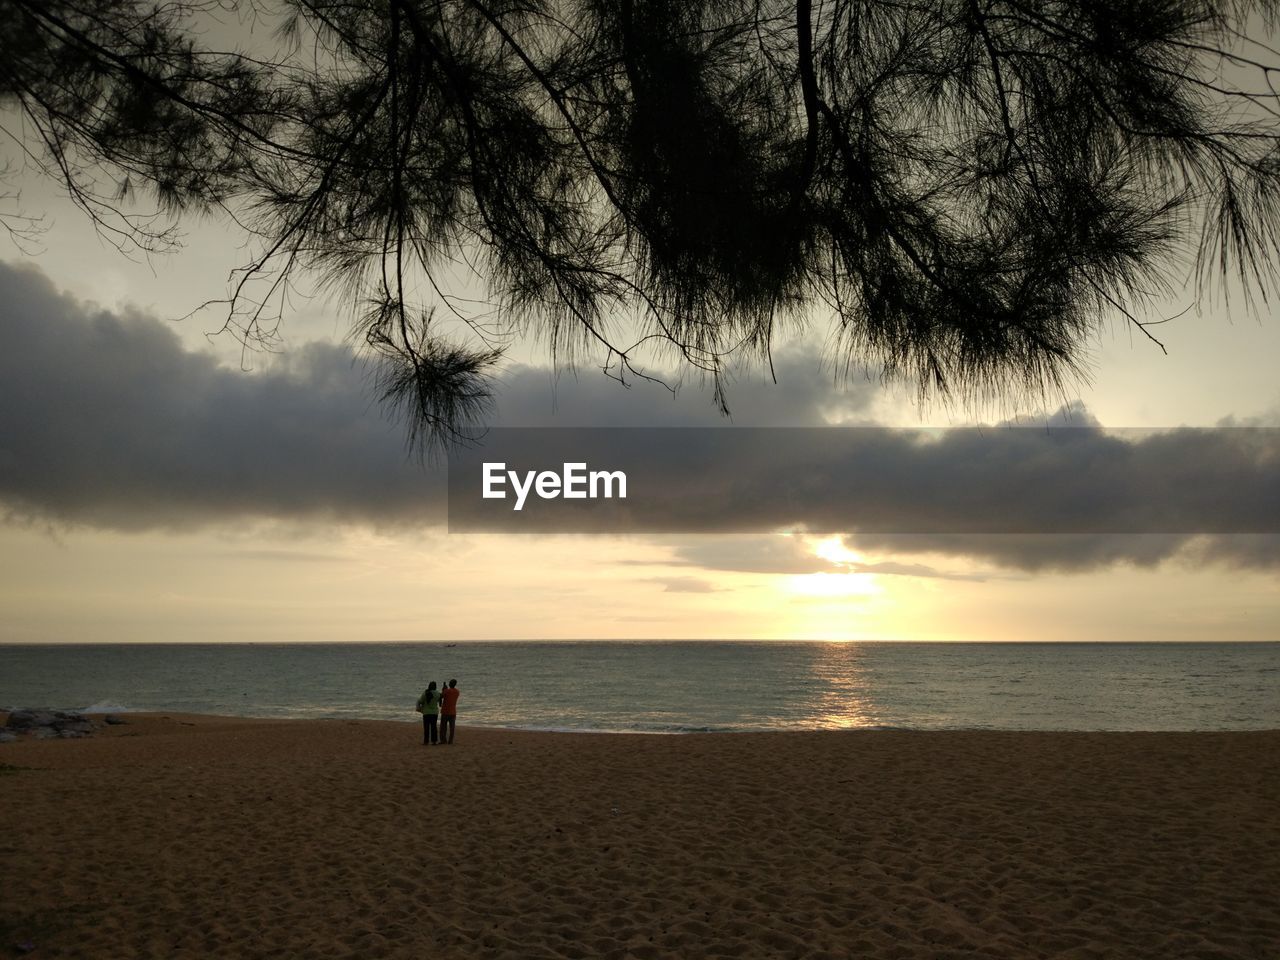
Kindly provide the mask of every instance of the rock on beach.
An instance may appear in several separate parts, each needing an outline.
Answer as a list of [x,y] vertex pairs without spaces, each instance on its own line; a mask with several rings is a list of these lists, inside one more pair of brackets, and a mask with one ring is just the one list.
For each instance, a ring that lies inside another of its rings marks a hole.
[[68,739],[84,737],[92,734],[94,730],[94,722],[83,714],[72,712],[56,711],[45,708],[18,709],[9,713],[5,730],[11,734],[28,734],[37,738],[61,738]]

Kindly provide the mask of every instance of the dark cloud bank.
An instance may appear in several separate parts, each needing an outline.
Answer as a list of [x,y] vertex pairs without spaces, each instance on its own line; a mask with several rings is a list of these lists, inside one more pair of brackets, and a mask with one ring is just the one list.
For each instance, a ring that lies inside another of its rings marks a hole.
[[219,365],[212,356],[186,350],[171,326],[153,318],[96,310],[59,294],[39,272],[0,264],[0,494],[13,514],[119,529],[189,526],[246,516],[292,518],[314,517],[382,521],[426,518],[432,506],[421,471],[406,459],[401,434],[373,412],[348,349],[313,343],[265,372],[249,375]]
[[[142,314],[105,311],[62,294],[34,267],[0,263],[0,503],[12,519],[32,518],[127,530],[188,527],[245,517],[297,520],[328,519],[393,525],[445,522],[443,466],[423,463],[406,450],[404,426],[384,417],[365,365],[347,345],[310,343],[252,374],[220,365],[211,355],[186,349],[172,324]],[[626,388],[590,369],[581,377],[518,364],[504,375],[494,422],[532,426],[561,423],[694,426],[723,424],[708,395],[694,388],[677,392],[642,380]],[[736,415],[774,423],[817,422],[821,407],[848,417],[864,409],[875,393],[871,384],[839,396],[804,353],[780,358],[785,384],[762,397],[742,383]]]
[[[346,346],[312,343],[260,372],[245,374],[185,348],[170,326],[152,317],[99,310],[62,295],[36,269],[0,264],[0,498],[11,519],[127,530],[178,528],[249,519],[364,522],[387,526],[444,522],[442,470],[426,468],[406,454],[401,426],[383,418],[360,364]],[[1094,568],[1120,562],[1153,565],[1177,553],[1234,565],[1269,568],[1280,562],[1276,536],[1117,535],[1108,518],[1147,505],[1171,516],[1183,510],[1231,521],[1221,530],[1239,530],[1240,516],[1280,517],[1280,459],[1268,432],[1218,431],[1207,446],[1202,431],[1174,431],[1127,442],[1084,428],[1070,433],[1075,448],[1061,459],[1029,456],[1019,437],[995,444],[956,432],[922,445],[901,432],[885,431],[856,458],[834,456],[811,468],[788,462],[780,449],[761,449],[738,461],[713,462],[683,500],[690,508],[652,523],[652,529],[727,533],[798,527],[849,534],[852,545],[891,552],[966,555],[1025,570]],[[690,388],[675,398],[651,383],[624,390],[593,371],[579,379],[516,366],[505,377],[499,397],[501,424],[720,425],[704,393]],[[736,390],[735,422],[796,425],[864,419],[877,390],[872,382],[837,391],[812,354],[797,350],[778,357],[779,386]],[[948,531],[903,536],[854,530],[871,513],[912,519],[903,529]],[[984,534],[984,520],[1007,519],[1012,511],[1027,525],[1017,534]],[[1058,511],[1051,530],[1069,529],[1075,516],[1088,534],[1032,533],[1044,511]],[[737,566],[773,571],[796,561],[759,556]],[[928,575],[924,567],[905,562],[886,572]],[[734,569],[729,560],[700,565]],[[680,580],[671,589],[694,589]]]

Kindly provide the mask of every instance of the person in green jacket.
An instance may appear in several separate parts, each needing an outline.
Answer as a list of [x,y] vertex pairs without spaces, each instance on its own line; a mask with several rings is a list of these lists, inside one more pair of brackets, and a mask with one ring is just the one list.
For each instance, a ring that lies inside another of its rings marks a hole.
[[422,713],[424,745],[436,745],[439,740],[437,722],[441,697],[435,681],[431,681],[417,702],[417,710]]

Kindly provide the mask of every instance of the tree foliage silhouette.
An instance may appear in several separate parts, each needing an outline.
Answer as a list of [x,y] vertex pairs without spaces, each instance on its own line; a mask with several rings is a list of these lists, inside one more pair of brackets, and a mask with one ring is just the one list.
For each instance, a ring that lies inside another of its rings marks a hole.
[[[766,358],[779,328],[829,322],[840,357],[946,395],[1047,390],[1078,374],[1090,335],[1117,312],[1146,333],[1148,304],[1189,267],[1201,281],[1236,274],[1264,296],[1273,289],[1280,250],[1280,101],[1273,81],[1280,54],[1262,40],[1277,17],[1275,3],[1202,0],[777,0],[284,0],[278,10],[243,1],[0,0],[0,95],[22,118],[16,139],[121,244],[164,245],[172,220],[131,217],[119,200],[139,184],[155,192],[166,214],[219,208],[258,237],[259,253],[232,277],[227,322],[247,340],[273,337],[293,277],[302,270],[341,288],[358,310],[357,330],[384,361],[383,388],[422,440],[448,439],[487,408],[490,373],[510,336],[538,337],[562,360],[602,349],[605,369],[621,379],[644,375],[635,361],[641,343],[664,347],[717,382],[726,359],[743,352]],[[199,19],[222,9],[278,26],[271,55],[221,51],[200,45]],[[484,285],[492,310],[468,306],[463,272]],[[98,189],[103,170],[120,191]]]

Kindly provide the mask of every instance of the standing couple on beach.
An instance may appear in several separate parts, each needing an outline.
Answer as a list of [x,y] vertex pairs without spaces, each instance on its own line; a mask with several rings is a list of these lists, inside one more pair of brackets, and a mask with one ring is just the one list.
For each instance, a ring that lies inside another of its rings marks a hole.
[[[423,715],[423,745],[452,744],[456,725],[457,702],[460,696],[456,679],[452,679],[438,691],[436,681],[431,681],[417,702],[416,709]],[[437,730],[437,717],[440,721]]]

